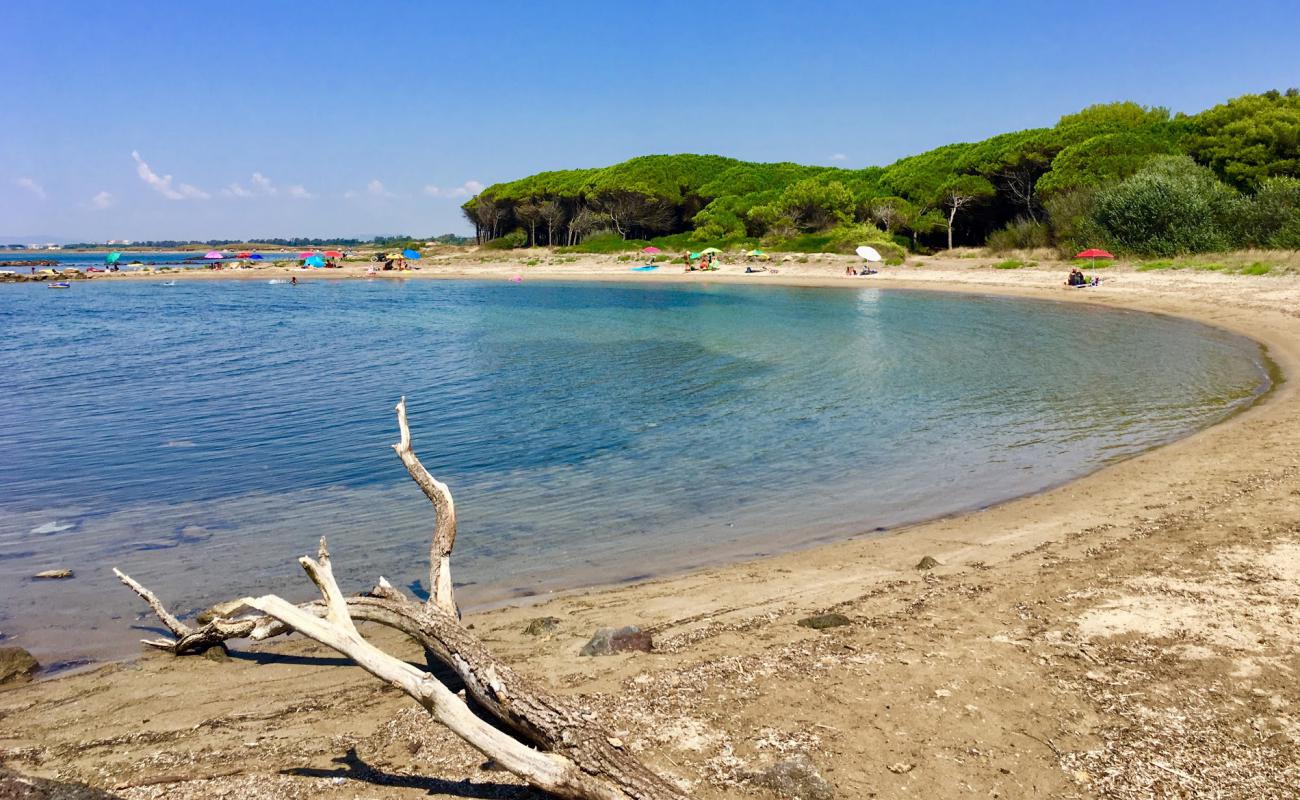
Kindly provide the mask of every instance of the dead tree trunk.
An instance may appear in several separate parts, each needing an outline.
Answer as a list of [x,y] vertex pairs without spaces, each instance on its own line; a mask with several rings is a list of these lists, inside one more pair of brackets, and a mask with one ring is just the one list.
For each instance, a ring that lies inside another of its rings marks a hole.
[[[152,592],[115,568],[117,576],[148,603],[175,639],[145,640],[145,644],[179,654],[198,652],[237,638],[260,640],[296,631],[344,654],[368,672],[408,693],[433,717],[486,756],[543,791],[574,800],[686,800],[683,793],[623,749],[623,744],[560,699],[537,687],[490,653],[477,637],[460,625],[450,577],[450,557],[456,533],[454,504],[449,489],[427,472],[411,449],[404,399],[396,406],[401,440],[393,447],[414,480],[434,505],[436,521],[431,552],[429,601],[421,604],[396,591],[383,577],[368,596],[345,598],[335,581],[325,540],[321,540],[317,559],[302,557],[299,562],[322,593],[322,601],[294,605],[274,595],[244,598],[216,607],[219,616],[194,629],[171,614]],[[492,722],[486,722],[434,676],[374,647],[357,633],[355,621],[369,621],[399,630],[415,639],[433,658],[460,676],[467,693]],[[262,614],[233,616],[246,608]]]

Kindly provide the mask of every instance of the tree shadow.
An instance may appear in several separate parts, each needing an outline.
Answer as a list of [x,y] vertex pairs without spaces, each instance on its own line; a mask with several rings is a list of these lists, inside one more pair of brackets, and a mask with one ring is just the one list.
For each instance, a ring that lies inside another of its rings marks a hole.
[[480,800],[547,800],[547,795],[526,786],[500,783],[473,783],[467,780],[453,781],[439,778],[396,774],[382,771],[364,762],[358,755],[355,748],[349,748],[346,755],[337,757],[331,761],[341,766],[333,769],[309,768],[305,767],[282,770],[281,774],[302,777],[351,780],[374,785],[425,790],[430,795],[442,794],[456,797]]

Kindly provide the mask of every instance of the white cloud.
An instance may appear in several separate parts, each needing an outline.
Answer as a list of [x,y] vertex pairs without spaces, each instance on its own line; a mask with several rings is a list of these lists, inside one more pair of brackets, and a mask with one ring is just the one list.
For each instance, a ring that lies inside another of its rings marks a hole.
[[196,199],[207,199],[211,196],[202,190],[189,184],[181,183],[173,187],[173,176],[169,175],[160,176],[151,169],[137,151],[132,151],[132,157],[137,165],[137,174],[143,181],[168,199],[173,200]]
[[92,208],[99,209],[106,209],[110,207],[115,203],[115,199],[113,195],[107,191],[100,191],[91,199],[90,204]]
[[278,194],[278,189],[269,178],[259,172],[253,172],[251,178],[251,189],[237,183],[233,183],[221,191],[223,195],[232,197],[247,198],[257,196],[273,196]]
[[830,161],[847,161],[847,155],[843,153],[835,153],[830,156]]
[[393,197],[396,195],[387,189],[381,181],[374,179],[367,184],[366,190],[371,196],[386,197]]
[[349,199],[359,196],[359,193],[354,190],[348,190],[344,192],[343,197]]
[[269,179],[259,172],[254,172],[251,179],[254,187],[258,192],[268,195],[273,195],[277,193],[277,190]]
[[30,192],[40,199],[44,199],[48,196],[45,190],[37,181],[29,177],[21,177],[14,181],[15,185]]
[[426,185],[423,190],[425,194],[435,197],[452,198],[461,198],[470,197],[478,194],[485,188],[483,184],[474,180],[469,180],[460,186],[449,189],[443,189],[437,186],[431,185]]
[[301,185],[291,185],[287,187],[286,192],[289,197],[297,199],[313,199],[317,196],[307,190]]

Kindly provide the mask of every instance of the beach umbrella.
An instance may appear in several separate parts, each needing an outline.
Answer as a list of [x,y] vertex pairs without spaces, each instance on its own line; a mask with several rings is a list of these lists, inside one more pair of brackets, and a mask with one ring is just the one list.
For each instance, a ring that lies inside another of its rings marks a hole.
[[701,257],[701,253],[697,252],[689,252],[689,258],[693,260],[697,259]]
[[330,251],[325,251],[324,255],[329,258],[338,258],[342,257],[342,253],[338,251],[332,250],[328,250]]
[[215,251],[210,251],[204,255],[204,259],[222,259],[223,255],[221,252],[213,250]]
[[1088,259],[1092,260],[1101,259],[1114,259],[1115,257],[1110,253],[1104,250],[1094,248],[1087,249],[1075,255],[1076,259]]
[[119,260],[122,255],[122,252],[112,252],[106,255],[105,262],[107,264],[115,264]]
[[723,252],[719,249],[714,247],[710,247],[701,251],[702,254],[717,254]]
[[324,259],[318,255],[311,255],[305,259],[304,264],[310,267],[319,268],[324,267],[325,263]]
[[662,252],[660,248],[653,246],[647,246],[642,249],[642,253],[653,254],[657,254]]
[[254,253],[248,256],[251,260],[263,260],[263,256],[256,253]]
[[879,262],[883,260],[879,252],[869,246],[861,246],[856,248],[855,253],[864,259],[869,262]]
[[411,249],[407,249],[402,251],[402,257],[409,259],[420,259],[421,255],[418,251]]
[[757,249],[747,251],[746,255],[753,257],[761,256],[765,254],[763,250]]
[[308,251],[309,252],[301,252],[298,254],[298,258],[303,259],[307,259],[313,257],[316,253]]
[[240,252],[236,254],[236,257],[241,258],[252,258],[252,252]]

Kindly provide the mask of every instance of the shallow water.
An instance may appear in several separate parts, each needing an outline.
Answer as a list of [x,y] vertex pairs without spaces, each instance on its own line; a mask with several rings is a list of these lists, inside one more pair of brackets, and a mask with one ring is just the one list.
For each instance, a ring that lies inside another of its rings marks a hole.
[[[922,292],[704,285],[358,280],[280,284],[251,281],[80,284],[63,293],[28,284],[0,288],[0,629],[47,661],[128,656],[152,620],[109,570],[119,565],[182,611],[254,591],[311,596],[295,559],[327,534],[346,589],[364,589],[379,575],[422,592],[432,511],[388,446],[397,439],[392,405],[407,394],[416,454],[455,491],[460,527],[455,570],[461,603],[472,607],[561,588],[617,581],[839,538],[984,505],[1045,488],[1213,423],[1251,401],[1268,383],[1261,348],[1248,340],[1185,320],[1079,305]],[[29,575],[54,566],[75,569],[73,581],[30,582]]]

